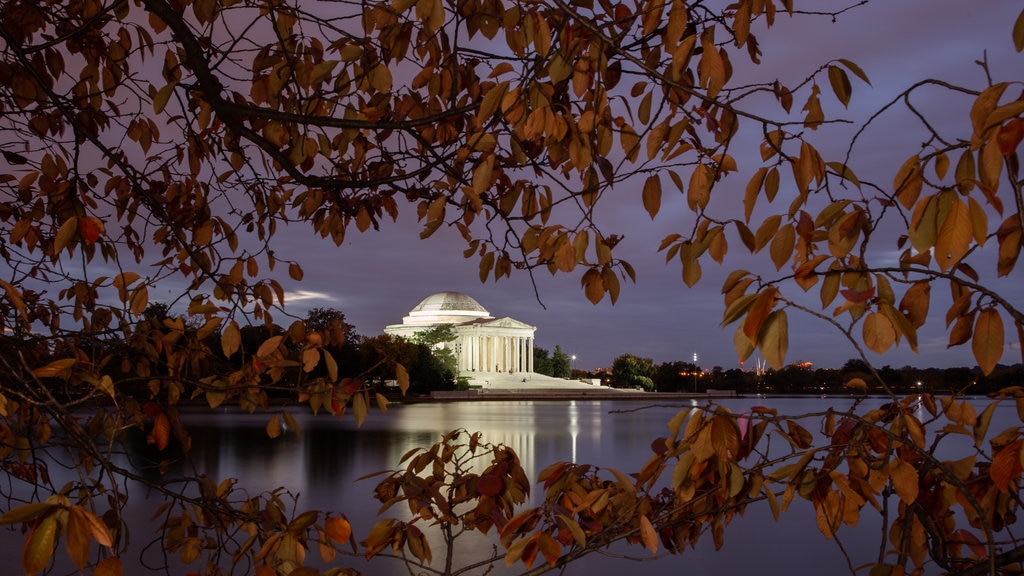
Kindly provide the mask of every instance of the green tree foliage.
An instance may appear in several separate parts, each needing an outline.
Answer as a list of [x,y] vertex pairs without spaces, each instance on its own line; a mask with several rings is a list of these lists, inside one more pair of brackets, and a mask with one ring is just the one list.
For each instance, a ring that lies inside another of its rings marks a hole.
[[558,378],[569,378],[571,374],[571,360],[568,354],[563,351],[559,345],[556,345],[551,357],[551,363],[552,369],[551,376]]
[[[635,271],[616,251],[627,231],[606,228],[599,207],[629,192],[653,219],[670,203],[686,213],[659,245],[689,287],[700,281],[704,264],[733,262],[737,251],[766,255],[764,268],[733,270],[723,284],[723,325],[736,327],[734,342],[741,361],[757,351],[777,371],[786,366],[790,314],[808,315],[835,329],[862,358],[944,334],[949,346],[970,346],[983,375],[997,375],[1009,339],[1024,340],[1016,268],[1024,235],[1024,199],[1018,161],[1024,121],[1019,76],[998,77],[980,54],[979,83],[965,87],[930,79],[915,81],[847,137],[841,112],[871,77],[854,62],[841,58],[759,83],[736,72],[770,61],[759,43],[783,17],[830,25],[858,3],[828,13],[814,2],[754,0],[732,2],[411,0],[340,3],[231,0],[85,0],[61,3],[20,0],[0,3],[0,323],[0,455],[6,487],[18,485],[28,502],[9,492],[1,520],[24,533],[20,568],[29,575],[47,571],[59,549],[80,569],[101,576],[122,573],[121,555],[138,552],[138,540],[118,518],[142,496],[127,489],[139,474],[117,457],[130,438],[144,437],[163,466],[190,449],[180,403],[231,404],[266,415],[268,436],[299,430],[289,412],[269,403],[272,394],[362,422],[372,404],[387,406],[374,381],[392,380],[406,392],[416,346],[380,337],[359,344],[377,356],[358,370],[338,363],[317,320],[279,325],[288,285],[303,280],[303,263],[278,259],[277,243],[286,223],[336,245],[407,210],[417,213],[424,237],[454,229],[484,281],[539,270],[575,275],[587,300],[615,302]],[[811,503],[820,532],[830,537],[877,508],[885,527],[878,558],[867,560],[873,575],[923,571],[926,560],[954,573],[1017,572],[1022,543],[1004,529],[1019,509],[1023,430],[988,431],[995,406],[923,393],[902,398],[871,367],[846,383],[890,395],[885,408],[802,418],[759,409],[742,422],[722,407],[681,411],[643,469],[631,475],[560,462],[542,471],[543,506],[513,514],[527,486],[514,453],[461,432],[406,458],[406,468],[383,482],[377,494],[449,529],[497,530],[506,564],[553,569],[620,539],[679,552],[707,534],[720,546],[727,524],[754,503],[784,514],[797,496]],[[344,518],[332,512],[288,508],[278,493],[251,497],[230,480],[198,476],[181,483],[147,482],[148,496],[165,500],[158,542],[168,555],[198,571],[224,562],[261,576],[317,573],[303,561],[314,548],[326,564],[346,553],[370,558],[389,548],[420,570],[432,558],[414,521],[384,519],[359,540]],[[919,118],[920,146],[884,151],[896,161],[886,174],[861,171],[864,137],[902,105]],[[53,485],[43,468],[44,454],[82,479],[71,487]],[[1024,20],[990,35],[998,45],[1024,51]],[[151,296],[175,285],[174,315],[146,315]],[[943,326],[928,321],[933,289],[951,292]],[[934,443],[960,435],[971,449],[946,462]],[[992,400],[1021,405],[1024,392],[1012,385]],[[848,144],[835,158],[817,147],[838,137]],[[934,114],[915,106],[920,97],[937,104]],[[466,472],[478,455],[486,472]]]
[[452,382],[458,375],[458,363],[452,347],[446,345],[456,340],[456,332],[451,324],[438,325],[416,333],[411,340],[416,343],[424,345],[429,349],[430,355],[429,363],[433,366],[433,371],[438,373],[440,377],[436,388],[430,389],[450,389],[446,382]]
[[645,390],[654,390],[653,378],[656,374],[652,359],[639,357],[628,353],[616,357],[613,362],[612,371],[613,385],[617,387],[632,388],[637,388]]
[[549,356],[549,351],[543,348],[534,346],[534,373],[550,376],[553,376],[554,371],[553,370],[552,360]]

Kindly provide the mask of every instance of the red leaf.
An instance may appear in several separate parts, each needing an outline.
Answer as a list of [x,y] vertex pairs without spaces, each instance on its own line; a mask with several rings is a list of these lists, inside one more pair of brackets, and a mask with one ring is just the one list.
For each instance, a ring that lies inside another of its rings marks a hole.
[[855,304],[865,302],[869,300],[874,296],[875,288],[872,287],[864,291],[858,291],[845,289],[840,292],[843,297],[848,301]]
[[997,135],[997,141],[1000,151],[1003,156],[1011,156],[1024,137],[1024,120],[1018,117],[1011,120],[1001,127]]
[[98,240],[101,230],[97,220],[91,217],[86,217],[79,220],[80,233],[86,244],[93,244]]
[[480,494],[484,496],[494,496],[500,493],[505,485],[502,478],[494,474],[485,474],[480,476],[477,482],[477,487]]

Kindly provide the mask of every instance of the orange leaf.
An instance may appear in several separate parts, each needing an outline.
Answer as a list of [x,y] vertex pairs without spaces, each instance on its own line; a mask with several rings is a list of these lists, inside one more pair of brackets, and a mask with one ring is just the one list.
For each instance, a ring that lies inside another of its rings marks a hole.
[[893,486],[897,494],[905,504],[911,504],[916,500],[919,490],[919,483],[917,471],[912,464],[903,460],[894,460],[891,465],[890,470]]
[[1022,468],[1020,454],[1023,442],[1019,438],[1006,446],[996,454],[989,469],[989,474],[993,482],[998,489],[1005,493],[1013,480],[1019,477],[1024,468]]
[[102,224],[98,219],[91,217],[86,217],[79,220],[79,231],[86,244],[94,244],[98,239],[101,232]]
[[119,558],[115,557],[107,557],[94,568],[91,576],[123,576],[123,566]]
[[340,517],[328,517],[325,522],[325,530],[330,539],[336,543],[343,544],[350,540],[352,533],[351,525],[346,518]]
[[975,324],[972,345],[972,350],[979,366],[985,375],[990,374],[1003,354],[1004,342],[1004,326],[999,312],[994,308],[988,308],[979,313]]
[[165,413],[161,412],[155,417],[151,435],[152,441],[159,450],[164,450],[169,443],[170,433],[170,423],[168,418]]
[[652,524],[646,515],[640,515],[640,526],[641,540],[644,546],[653,554],[657,553],[658,545],[658,539],[656,531]]
[[778,290],[772,286],[757,295],[747,314],[746,318],[743,325],[743,331],[752,343],[758,343],[758,336],[762,325],[774,306]]
[[538,546],[540,551],[550,566],[555,566],[561,554],[561,547],[555,539],[551,537],[547,532],[541,532],[538,541]]

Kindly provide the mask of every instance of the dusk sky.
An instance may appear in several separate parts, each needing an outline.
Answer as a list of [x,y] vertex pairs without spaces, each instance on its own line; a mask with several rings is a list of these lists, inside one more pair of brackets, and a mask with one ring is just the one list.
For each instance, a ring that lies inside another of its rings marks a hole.
[[[404,205],[400,221],[383,225],[381,231],[360,234],[352,227],[340,249],[297,226],[281,232],[278,256],[300,260],[306,272],[303,283],[285,285],[290,293],[289,313],[301,316],[312,306],[340,309],[361,335],[379,335],[387,324],[398,323],[411,308],[433,292],[452,290],[472,295],[495,317],[509,316],[537,327],[536,345],[551,350],[557,345],[577,357],[576,368],[589,369],[610,365],[615,356],[627,352],[661,361],[690,360],[696,351],[701,366],[737,367],[732,338],[736,326],[720,327],[722,310],[721,281],[734,267],[774,272],[765,252],[751,258],[730,230],[730,251],[724,266],[702,261],[705,276],[692,290],[683,285],[678,261],[667,264],[656,248],[666,234],[684,230],[694,221],[683,197],[666,188],[664,209],[653,222],[641,206],[640,186],[616,188],[622,201],[606,196],[603,213],[605,232],[625,235],[615,253],[636,267],[637,284],[624,282],[619,300],[613,307],[607,297],[595,307],[586,299],[579,283],[581,268],[571,274],[537,274],[537,296],[526,273],[514,273],[511,279],[480,284],[477,259],[463,260],[464,241],[453,229],[442,229],[429,240],[420,240],[414,205]],[[873,83],[870,87],[855,79],[850,109],[844,112],[821,77],[825,113],[861,121],[914,82],[928,77],[979,87],[985,82],[981,68],[973,62],[987,56],[996,82],[1020,70],[1024,57],[1014,51],[1010,30],[1022,6],[1016,1],[965,2],[961,0],[876,0],[840,16],[834,25],[824,18],[780,18],[778,26],[767,32],[755,26],[764,54],[762,66],[752,72],[755,80],[780,78],[784,84],[795,85],[828,59],[848,58],[862,67]],[[904,108],[884,116],[854,154],[852,165],[860,178],[890,185],[897,168],[924,141]],[[946,285],[934,286],[929,321],[920,337],[920,354],[912,354],[905,342],[882,357],[869,352],[869,359],[876,364],[946,367],[975,365],[969,346],[947,349],[944,316],[949,301]],[[839,367],[855,353],[833,328],[790,311],[790,344],[786,362],[806,360],[823,367]],[[934,90],[920,95],[914,103],[931,112],[950,110],[947,116],[959,136],[970,137],[969,99]],[[741,202],[747,177],[741,172],[716,189],[719,202]],[[827,141],[818,133],[810,136],[826,160],[841,160],[847,141],[839,136]],[[1024,305],[1024,279],[1019,265],[1012,278],[1000,281],[1003,294],[1018,306]],[[756,148],[745,144],[736,155],[741,166],[759,166]],[[1003,363],[1020,362],[1016,343],[1004,352]],[[733,83],[749,68],[733,58],[737,68]],[[806,2],[800,6],[839,5],[835,2]],[[986,263],[994,269],[993,242]],[[1016,340],[1007,319],[1007,341]],[[786,210],[776,199],[775,212]],[[748,137],[759,137],[751,125]],[[788,284],[786,293],[799,291]],[[798,96],[795,111],[803,104]]]

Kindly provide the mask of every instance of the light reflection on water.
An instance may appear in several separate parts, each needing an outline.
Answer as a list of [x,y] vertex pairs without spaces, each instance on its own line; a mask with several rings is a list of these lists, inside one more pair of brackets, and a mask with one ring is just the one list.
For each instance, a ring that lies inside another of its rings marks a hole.
[[[637,472],[649,458],[652,440],[667,433],[666,423],[684,404],[650,406],[637,401],[509,402],[394,404],[385,415],[374,410],[359,429],[349,415],[341,422],[331,416],[294,412],[302,430],[301,437],[289,433],[271,441],[265,434],[267,416],[230,413],[191,415],[185,420],[193,437],[193,465],[186,470],[207,474],[217,482],[231,477],[252,494],[282,486],[300,495],[299,509],[344,512],[353,523],[357,539],[363,539],[376,520],[379,503],[371,498],[376,479],[357,481],[361,476],[399,466],[400,457],[412,449],[429,447],[448,431],[458,428],[482,432],[486,442],[507,444],[517,452],[532,482],[543,468],[557,461],[572,461]],[[817,531],[811,505],[798,499],[777,524],[765,505],[755,505],[726,528],[725,548],[715,552],[708,533],[695,550],[638,565],[625,560],[594,556],[570,566],[566,574],[605,574],[642,566],[648,576],[685,573],[708,575],[788,573],[796,564],[816,573],[850,573],[840,549]],[[843,412],[854,401],[840,398],[741,398],[720,402],[738,415],[759,404],[775,407],[783,414],[799,414],[833,408]],[[856,531],[843,527],[843,544],[858,565],[871,561],[878,549],[879,522],[868,509]],[[493,551],[493,540],[476,537],[456,554],[457,565],[484,558]],[[346,564],[370,574],[401,574],[397,566],[349,559]],[[990,428],[992,436],[1015,422],[1013,403],[999,409]],[[649,560],[650,554],[638,546],[614,550]],[[150,504],[137,511],[136,527],[145,522],[152,510]],[[408,510],[397,506],[386,514],[408,519]],[[500,560],[491,574],[512,574]],[[818,432],[820,418],[803,423],[813,433]],[[435,542],[435,567],[444,561]],[[539,490],[533,490],[532,505],[543,497]],[[977,402],[979,412],[986,402]],[[868,400],[875,406],[882,400]],[[184,467],[170,473],[186,472]]]

